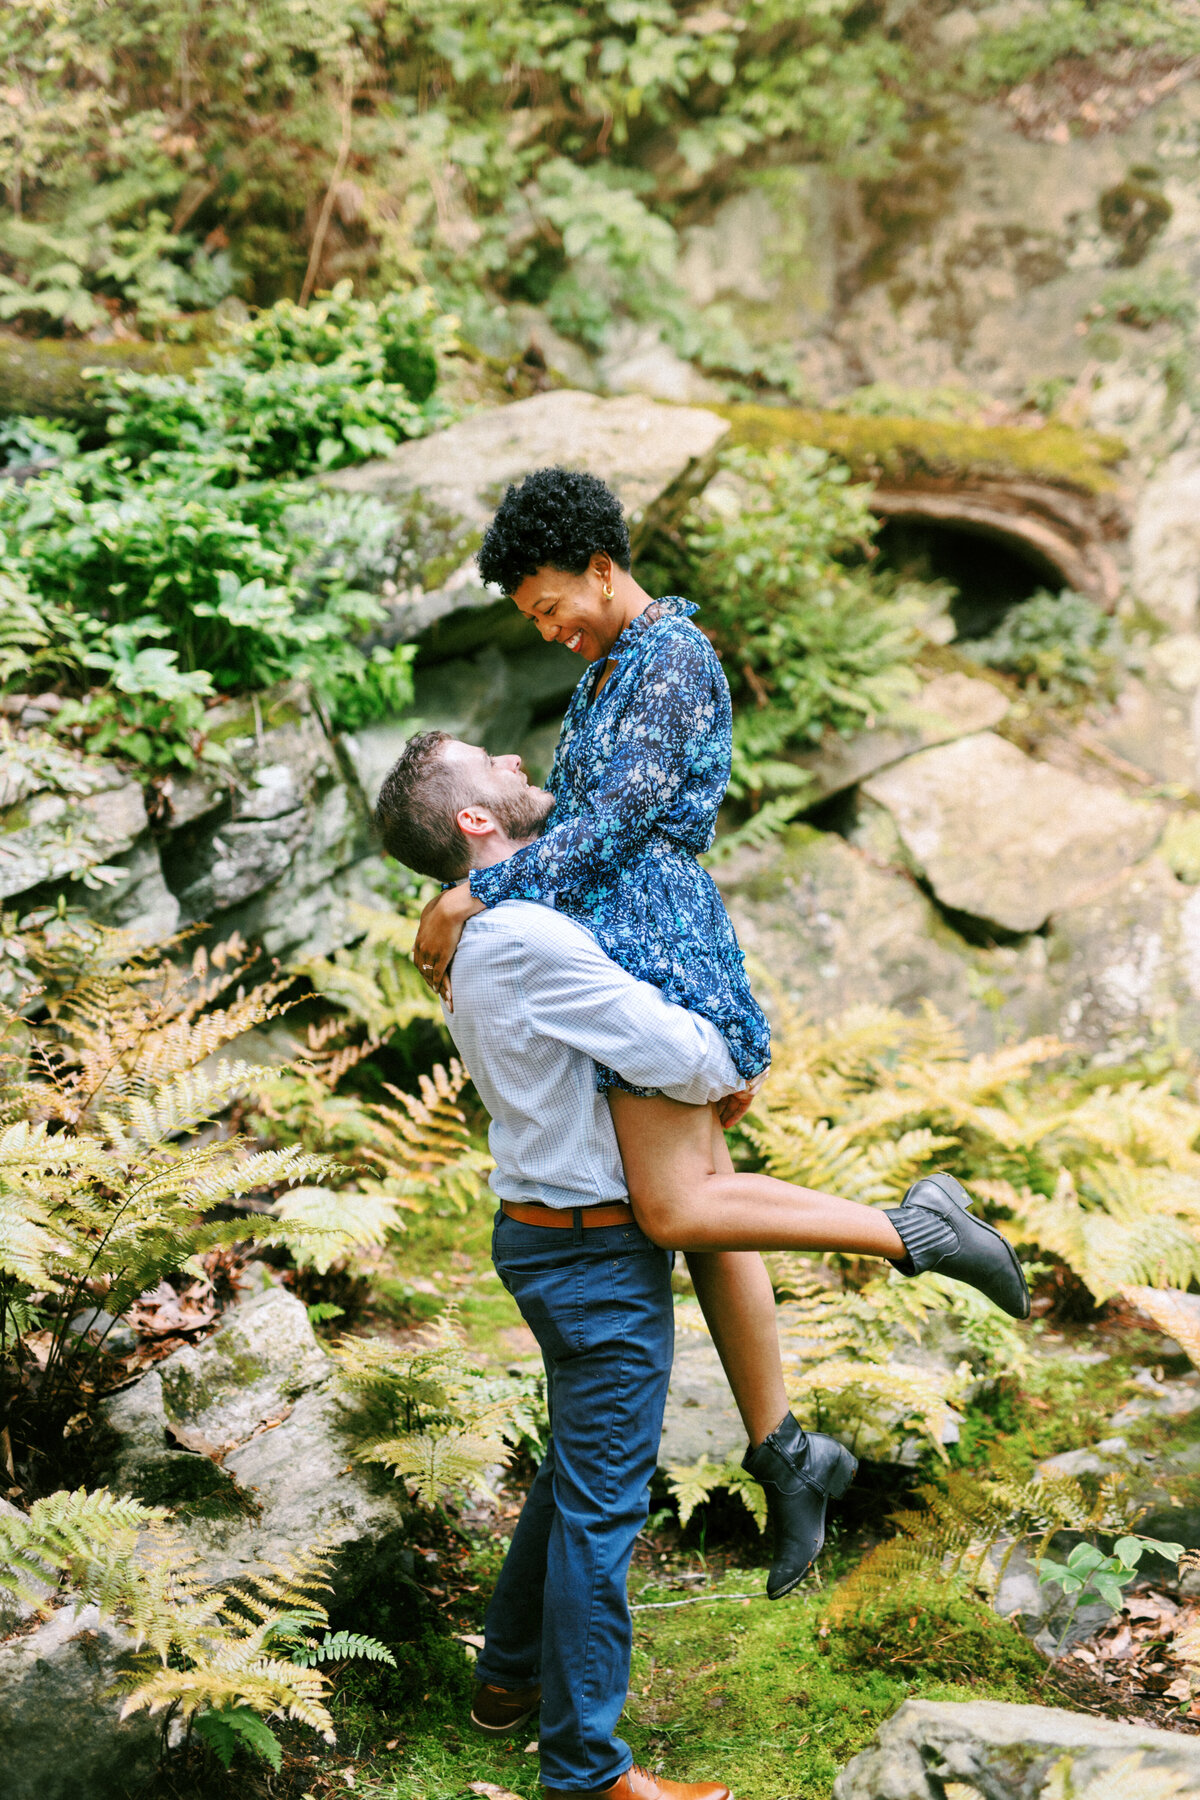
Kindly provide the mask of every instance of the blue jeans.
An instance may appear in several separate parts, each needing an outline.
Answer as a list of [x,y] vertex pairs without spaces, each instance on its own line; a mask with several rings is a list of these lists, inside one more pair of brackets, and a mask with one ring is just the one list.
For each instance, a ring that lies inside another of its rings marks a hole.
[[591,1791],[609,1786],[631,1765],[631,1751],[614,1732],[627,1696],[632,1636],[625,1582],[634,1542],[647,1516],[650,1482],[656,1466],[674,1344],[669,1252],[658,1249],[633,1223],[578,1231],[520,1224],[499,1213],[493,1236],[493,1263],[541,1347],[547,1374],[551,1442],[526,1500],[486,1616],[485,1645],[477,1663],[478,1678],[514,1690],[541,1679],[540,1765],[544,1786]]

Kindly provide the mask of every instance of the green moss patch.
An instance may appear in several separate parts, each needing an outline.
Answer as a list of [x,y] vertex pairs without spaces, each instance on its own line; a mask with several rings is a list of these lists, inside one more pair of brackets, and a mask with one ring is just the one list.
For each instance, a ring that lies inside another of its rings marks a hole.
[[942,419],[858,416],[832,411],[782,408],[748,403],[712,407],[732,424],[732,442],[757,448],[806,444],[825,449],[847,463],[856,477],[897,482],[920,476],[945,478],[972,475],[1033,478],[1088,493],[1108,492],[1116,486],[1111,470],[1127,452],[1122,439],[1052,423],[1037,427],[1002,426],[986,427]]

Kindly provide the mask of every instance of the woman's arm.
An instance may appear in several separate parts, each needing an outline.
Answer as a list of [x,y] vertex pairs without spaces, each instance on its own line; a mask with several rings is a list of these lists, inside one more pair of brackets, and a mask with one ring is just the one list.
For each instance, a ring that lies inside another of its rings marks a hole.
[[427,903],[422,912],[413,951],[413,958],[422,977],[436,994],[440,995],[449,1010],[453,1011],[452,988],[448,972],[466,921],[485,908],[473,895],[465,883],[444,891]]
[[599,769],[591,804],[585,814],[550,825],[538,840],[491,868],[471,872],[470,892],[487,907],[512,898],[551,904],[595,886],[607,867],[613,869],[635,857],[672,808],[680,792],[698,771],[727,764],[728,750],[718,726],[722,710],[719,701],[720,672],[709,646],[697,632],[671,634],[614,726],[615,741],[607,762]]

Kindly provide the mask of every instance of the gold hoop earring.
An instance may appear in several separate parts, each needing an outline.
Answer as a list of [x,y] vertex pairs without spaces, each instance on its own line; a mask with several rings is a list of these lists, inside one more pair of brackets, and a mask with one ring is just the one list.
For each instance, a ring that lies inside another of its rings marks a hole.
[[610,580],[606,580],[602,588],[602,594],[605,600],[611,601],[614,597],[614,590]]

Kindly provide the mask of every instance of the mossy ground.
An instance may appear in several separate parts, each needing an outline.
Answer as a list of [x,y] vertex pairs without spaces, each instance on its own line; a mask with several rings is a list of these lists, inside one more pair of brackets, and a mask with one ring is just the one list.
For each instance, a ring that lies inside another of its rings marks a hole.
[[[949,1600],[943,1613],[922,1610],[920,1640],[962,1638],[962,1676],[925,1671],[889,1665],[890,1641],[886,1627],[875,1632],[873,1660],[828,1632],[823,1622],[827,1594],[817,1589],[772,1605],[764,1598],[762,1573],[736,1569],[700,1593],[634,1580],[635,1633],[631,1694],[620,1729],[637,1760],[680,1779],[720,1778],[743,1800],[774,1800],[781,1792],[800,1800],[827,1800],[838,1771],[910,1693],[937,1699],[993,1698],[1018,1701],[1036,1698],[1041,1662],[1013,1629],[967,1601]],[[404,1676],[413,1703],[393,1712],[384,1696],[398,1685],[389,1672],[348,1678],[341,1703],[340,1734],[345,1745],[357,1744],[356,1791],[387,1800],[452,1800],[474,1782],[488,1782],[532,1800],[538,1791],[537,1759],[525,1734],[512,1744],[477,1738],[465,1723],[470,1690],[470,1668],[429,1645],[428,1685],[419,1699]],[[907,1609],[896,1631],[909,1634],[912,1615]],[[716,1598],[752,1592],[754,1599]]]

